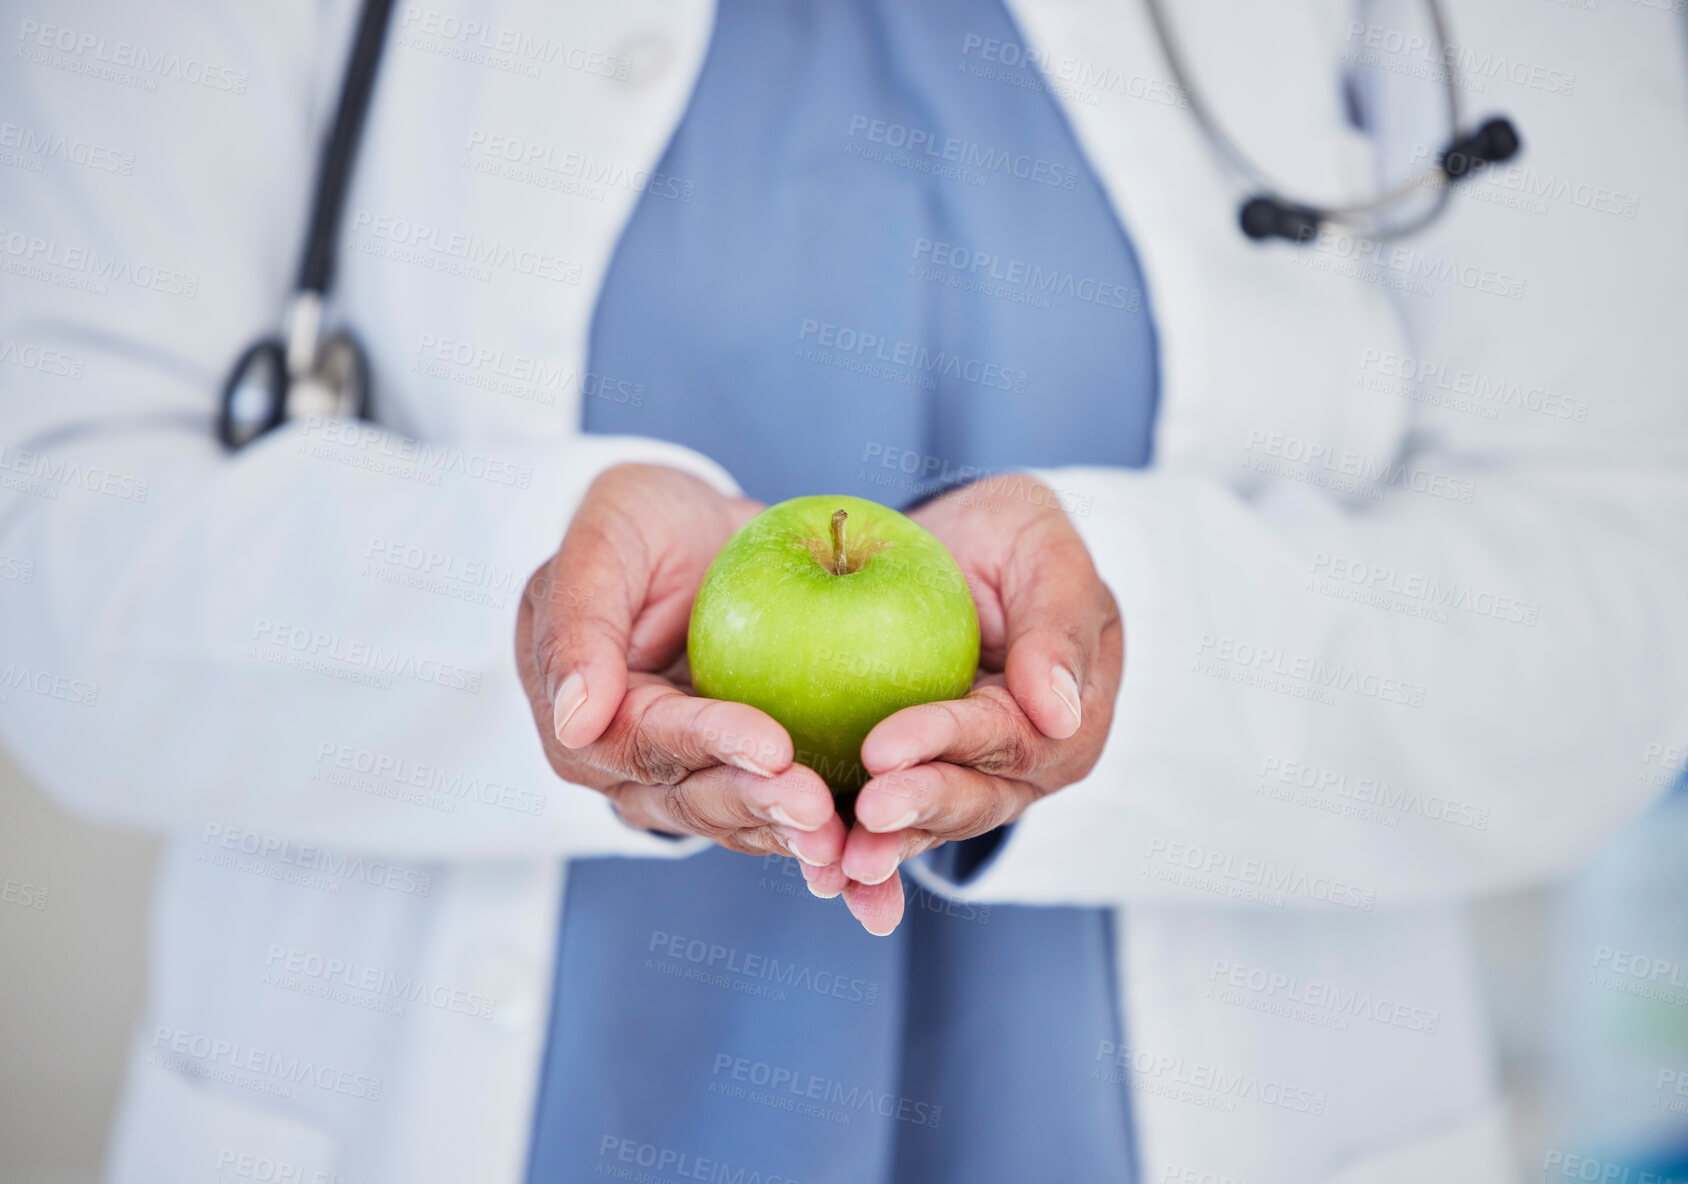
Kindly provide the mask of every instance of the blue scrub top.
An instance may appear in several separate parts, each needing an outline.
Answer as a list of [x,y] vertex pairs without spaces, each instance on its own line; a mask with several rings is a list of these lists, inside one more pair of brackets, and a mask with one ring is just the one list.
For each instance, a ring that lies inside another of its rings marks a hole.
[[[1040,76],[984,47],[1025,44],[998,0],[723,0],[696,92],[658,171],[681,182],[643,195],[608,272],[593,329],[591,371],[643,389],[638,403],[586,398],[585,430],[669,438],[712,456],[760,500],[837,491],[901,506],[982,473],[1036,465],[1148,463],[1157,385],[1155,342],[1133,249]],[[888,939],[866,935],[838,901],[813,899],[793,861],[712,850],[681,861],[598,859],[571,863],[529,1180],[630,1179],[940,1184],[1135,1179],[1128,1094],[1092,1073],[1099,1046],[1124,1047],[1116,997],[1113,915],[1107,910],[964,904],[914,888],[903,925]],[[935,851],[928,865],[957,881],[973,876],[1008,833]]]

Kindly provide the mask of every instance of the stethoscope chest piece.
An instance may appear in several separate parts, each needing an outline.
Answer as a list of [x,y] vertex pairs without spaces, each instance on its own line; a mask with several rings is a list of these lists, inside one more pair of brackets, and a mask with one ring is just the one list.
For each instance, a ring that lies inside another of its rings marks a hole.
[[290,366],[289,350],[279,337],[264,338],[252,344],[238,360],[223,390],[217,427],[220,441],[235,451],[291,419],[369,418],[371,382],[368,363],[362,348],[350,334],[341,330],[322,340],[305,358],[303,365]]
[[217,430],[219,439],[228,448],[237,450],[279,425],[285,417],[287,378],[283,346],[278,338],[264,338],[255,342],[239,357],[228,378],[220,400]]
[[348,332],[340,331],[323,340],[314,367],[293,381],[288,393],[287,418],[368,418],[370,387],[367,362],[361,348]]

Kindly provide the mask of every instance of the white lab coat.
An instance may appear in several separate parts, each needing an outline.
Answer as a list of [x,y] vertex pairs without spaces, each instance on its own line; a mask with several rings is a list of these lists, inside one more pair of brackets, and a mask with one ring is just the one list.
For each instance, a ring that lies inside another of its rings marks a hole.
[[[679,850],[619,824],[598,795],[556,782],[542,758],[511,661],[514,588],[553,549],[592,474],[623,459],[680,464],[730,488],[717,467],[680,447],[576,434],[589,320],[615,242],[684,107],[710,32],[708,0],[399,6],[341,236],[339,306],[370,348],[383,433],[357,444],[332,425],[292,425],[230,461],[205,422],[237,349],[278,321],[352,21],[350,2],[229,8],[91,0],[12,20],[0,114],[38,137],[0,193],[5,500],[0,549],[27,578],[2,583],[5,742],[49,791],[87,814],[175,833],[158,888],[149,1002],[114,1143],[115,1181],[263,1178],[428,1182],[521,1180],[545,1028],[564,859],[610,853],[672,858]],[[1074,1072],[1131,1092],[1146,1181],[1497,1181],[1506,1175],[1503,1126],[1458,902],[1568,869],[1657,792],[1644,760],[1688,731],[1688,400],[1682,387],[1688,108],[1679,25],[1648,5],[1457,4],[1452,15],[1476,110],[1514,116],[1528,155],[1454,199],[1451,217],[1368,273],[1341,238],[1312,251],[1243,241],[1230,188],[1174,96],[1138,3],[1016,0],[1013,13],[1057,80],[1075,130],[1140,251],[1163,354],[1154,468],[1051,472],[1126,618],[1128,653],[1112,738],[1092,776],[1035,806],[968,899],[1118,905],[1127,1051],[1104,1047]],[[1265,164],[1317,196],[1366,183],[1366,152],[1342,121],[1334,63],[1366,43],[1343,4],[1227,5],[1179,5],[1184,40],[1219,112]],[[343,1002],[313,967],[332,958],[377,981],[426,983],[399,1016]],[[1438,140],[1432,91],[1386,113],[1394,148]],[[1442,369],[1417,399],[1399,375],[1425,363]],[[534,145],[536,184],[508,175]],[[809,1182],[825,1167],[765,1164]]]

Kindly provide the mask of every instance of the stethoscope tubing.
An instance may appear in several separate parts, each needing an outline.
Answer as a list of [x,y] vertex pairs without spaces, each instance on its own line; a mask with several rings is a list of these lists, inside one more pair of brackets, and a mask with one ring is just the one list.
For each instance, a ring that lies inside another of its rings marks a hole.
[[[289,397],[296,383],[313,377],[325,354],[318,321],[335,277],[339,226],[375,86],[394,0],[364,0],[343,78],[333,125],[323,147],[294,296],[290,299],[287,338],[264,337],[243,351],[223,390],[217,420],[218,439],[235,450],[287,421]],[[1399,238],[1422,229],[1441,215],[1449,199],[1450,173],[1439,164],[1421,168],[1385,192],[1371,198],[1330,206],[1290,202],[1322,220],[1344,224],[1375,239]],[[1227,134],[1196,84],[1160,0],[1144,0],[1167,66],[1203,136],[1223,165],[1245,184],[1280,202],[1288,202],[1282,191]],[[354,414],[368,414],[370,381],[367,360],[353,336],[343,332],[332,335],[341,377],[358,385],[356,390],[337,393],[342,408]],[[1446,52],[1447,26],[1439,0],[1425,0],[1438,55],[1444,65],[1443,82],[1451,143],[1461,132],[1461,111],[1458,68]],[[1427,188],[1435,189],[1435,201],[1415,218],[1391,228],[1361,226],[1359,220],[1395,207]],[[237,421],[239,395],[255,381],[266,402],[261,414]]]
[[[283,424],[289,416],[289,398],[297,383],[312,377],[328,352],[340,359],[339,376],[353,386],[335,393],[347,412],[366,416],[371,396],[368,361],[353,336],[343,332],[321,337],[320,317],[335,277],[337,239],[347,194],[374,90],[394,0],[364,0],[340,89],[333,125],[323,147],[295,289],[288,303],[286,338],[265,337],[249,346],[238,359],[224,386],[217,416],[217,437],[233,451]],[[242,419],[237,414],[245,391],[264,400],[260,414]]]
[[336,259],[336,241],[345,201],[375,85],[394,0],[365,0],[346,70],[332,130],[324,146],[310,220],[296,285],[298,292],[313,292],[324,298],[331,289]]
[[[1448,200],[1448,178],[1439,166],[1423,166],[1392,187],[1369,198],[1331,206],[1292,199],[1237,144],[1224,129],[1197,86],[1160,0],[1144,0],[1155,34],[1174,84],[1180,88],[1191,114],[1216,156],[1245,186],[1291,205],[1316,211],[1325,220],[1351,225],[1367,215],[1381,214],[1429,188],[1436,190],[1436,199],[1429,209],[1407,222],[1391,228],[1363,227],[1368,237],[1381,240],[1404,237],[1430,225],[1442,212]],[[1447,52],[1447,24],[1439,0],[1424,0],[1429,16],[1437,59],[1443,63],[1443,89],[1450,142],[1460,134],[1461,126],[1460,74]]]

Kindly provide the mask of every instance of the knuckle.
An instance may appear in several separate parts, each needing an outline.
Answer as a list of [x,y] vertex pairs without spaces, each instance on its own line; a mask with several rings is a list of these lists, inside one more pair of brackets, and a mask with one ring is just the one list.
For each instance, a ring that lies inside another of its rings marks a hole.
[[533,594],[534,582],[544,576],[544,568],[529,583],[524,602],[532,614],[531,631],[529,641],[530,657],[540,685],[549,694],[560,675],[566,649],[560,642],[555,618],[546,613],[542,603]]
[[1033,762],[1029,745],[1024,737],[1015,732],[1004,736],[995,750],[976,766],[983,772],[996,776],[1019,776],[1030,771]]
[[743,828],[730,832],[715,840],[721,845],[744,854],[757,855],[775,855],[792,857],[789,844],[781,834],[771,826],[763,825]]
[[645,729],[641,727],[633,730],[630,739],[630,765],[649,784],[667,785],[678,790],[679,784],[691,771],[681,756],[656,739]]
[[990,756],[975,765],[979,772],[997,777],[1020,777],[1031,769],[1031,758],[1026,751],[1026,743],[1018,736],[1008,736]]
[[596,766],[614,775],[645,785],[673,785],[684,779],[691,771],[680,756],[662,742],[647,721],[653,707],[662,697],[663,691],[654,685],[629,689],[607,732],[597,743],[579,751]]
[[538,687],[548,699],[565,676],[563,672],[563,663],[564,648],[557,644],[554,637],[536,639],[534,658]]
[[991,745],[972,762],[973,767],[991,776],[1019,777],[1033,770],[1039,758],[1039,748],[1029,734],[1019,708],[1006,688],[995,685],[980,689],[978,700],[989,707],[992,738]]
[[946,840],[937,837],[929,830],[915,830],[911,829],[903,840],[899,856],[899,862],[906,862],[931,849],[943,845]]
[[561,577],[554,562],[546,562],[530,577],[524,589],[524,602],[542,620],[547,623],[592,617],[598,605],[597,590],[592,584],[576,580],[565,582]]
[[683,784],[673,784],[667,786],[663,796],[665,815],[686,833],[709,836],[716,836],[722,828],[713,824],[699,807],[694,794]]
[[1087,614],[1064,614],[1059,622],[1042,626],[1037,630],[1058,653],[1067,654],[1082,650],[1087,633],[1094,627],[1095,619]]
[[985,795],[971,795],[955,805],[947,829],[958,837],[972,837],[986,832],[998,824],[999,814],[995,794]]

